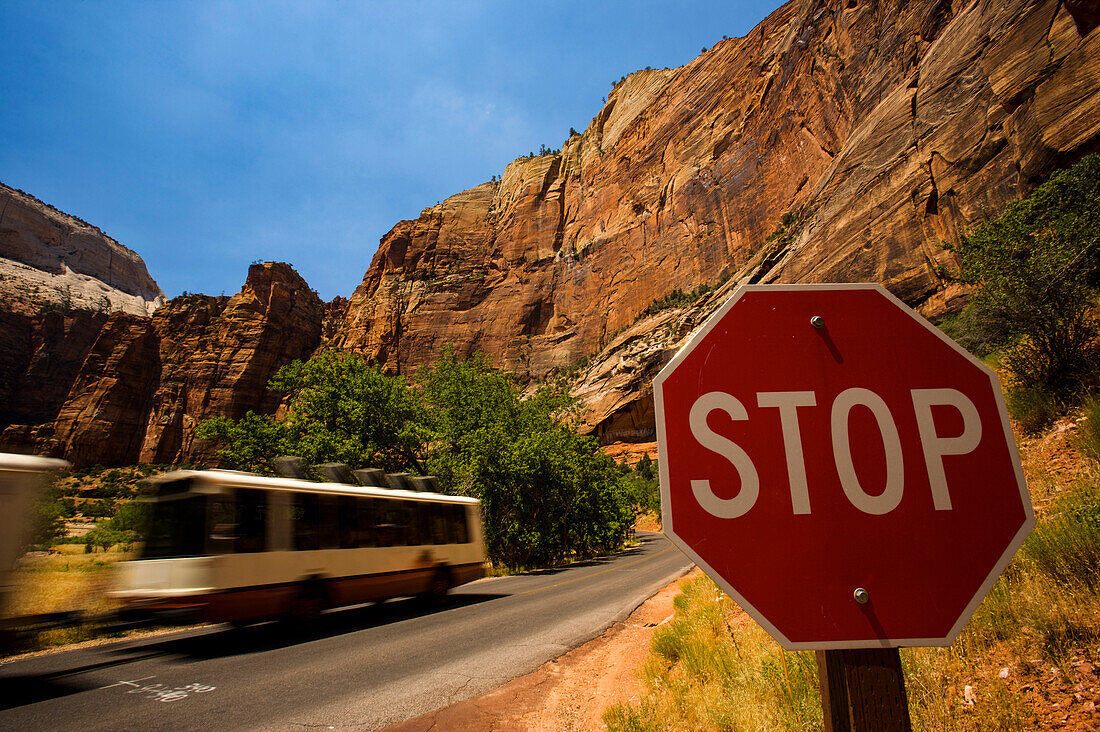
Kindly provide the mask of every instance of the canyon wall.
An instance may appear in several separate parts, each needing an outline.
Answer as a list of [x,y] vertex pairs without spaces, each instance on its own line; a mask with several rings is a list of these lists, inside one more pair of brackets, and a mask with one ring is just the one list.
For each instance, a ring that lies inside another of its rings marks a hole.
[[378,359],[399,372],[431,360],[448,341],[462,352],[485,351],[499,365],[535,379],[601,352],[655,300],[671,292],[735,281],[788,282],[877,281],[926,314],[937,315],[950,306],[943,273],[953,262],[941,244],[1032,188],[1054,169],[1098,148],[1100,137],[1100,36],[1086,10],[1060,2],[797,0],[780,7],[744,38],[723,40],[681,69],[636,71],[616,86],[586,131],[565,141],[560,152],[514,161],[497,180],[453,196],[389,231],[350,304],[336,343]]
[[[447,199],[387,232],[356,292],[325,305],[287,265],[253,265],[242,293],[231,297],[186,296],[165,304],[139,258],[94,228],[13,190],[0,187],[0,274],[7,307],[0,313],[0,447],[48,451],[81,463],[208,461],[211,449],[193,438],[193,427],[204,417],[276,408],[265,382],[281,364],[330,346],[358,351],[401,374],[434,360],[448,342],[464,355],[480,350],[530,384],[556,370],[574,375],[574,392],[584,405],[583,426],[605,443],[653,439],[651,380],[684,340],[737,285],[748,282],[878,281],[930,318],[958,308],[963,293],[944,276],[955,264],[943,244],[1026,193],[1051,173],[1100,147],[1100,13],[1081,0],[791,0],[742,38],[722,40],[682,68],[635,71],[617,84],[585,131],[565,139],[560,151],[517,159],[496,179]],[[88,285],[57,292],[110,290],[101,305],[37,300],[58,276]]]
[[[0,449],[39,452],[62,456],[78,465],[104,464],[206,462],[214,459],[210,445],[194,439],[194,427],[204,418],[220,415],[239,418],[249,410],[274,412],[280,395],[267,391],[266,383],[279,367],[295,359],[307,359],[320,344],[325,305],[288,264],[252,264],[242,291],[232,297],[180,296],[158,308],[151,317],[119,312],[108,314],[89,311],[23,316],[25,359],[10,365],[0,360],[0,384],[22,399],[5,402],[7,408],[0,416]],[[0,338],[5,334],[0,316]]]

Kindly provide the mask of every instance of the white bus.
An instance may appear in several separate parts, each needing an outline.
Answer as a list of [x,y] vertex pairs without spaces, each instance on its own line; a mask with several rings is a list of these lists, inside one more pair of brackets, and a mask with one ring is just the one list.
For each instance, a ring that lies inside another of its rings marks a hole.
[[465,497],[261,476],[233,471],[177,471],[153,478],[148,533],[136,559],[120,564],[114,597],[122,601],[130,617],[152,616],[184,622],[246,622],[281,617],[311,619],[325,608],[351,605],[399,596],[418,595],[442,598],[450,588],[482,577],[486,560],[478,500]]

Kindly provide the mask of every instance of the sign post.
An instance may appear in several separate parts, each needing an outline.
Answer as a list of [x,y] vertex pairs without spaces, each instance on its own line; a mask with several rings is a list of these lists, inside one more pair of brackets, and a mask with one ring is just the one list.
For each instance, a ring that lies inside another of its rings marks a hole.
[[997,378],[991,371],[877,284],[750,286],[739,288],[673,358],[654,381],[665,533],[786,649],[826,651],[819,655],[825,709],[846,707],[851,729],[867,729],[858,702],[892,672],[900,682],[897,647],[949,645],[997,579],[1035,522]]

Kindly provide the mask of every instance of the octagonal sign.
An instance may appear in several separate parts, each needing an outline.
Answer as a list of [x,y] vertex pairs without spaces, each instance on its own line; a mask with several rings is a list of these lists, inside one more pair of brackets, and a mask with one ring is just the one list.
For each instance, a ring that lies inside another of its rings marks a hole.
[[665,533],[788,650],[950,644],[1033,527],[1034,517],[996,375],[880,286],[862,285],[750,286],[739,288],[664,368],[654,382]]

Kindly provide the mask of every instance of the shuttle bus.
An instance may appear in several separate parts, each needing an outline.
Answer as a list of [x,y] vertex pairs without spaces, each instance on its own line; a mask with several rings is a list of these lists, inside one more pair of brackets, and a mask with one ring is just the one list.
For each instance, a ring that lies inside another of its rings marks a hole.
[[441,599],[450,588],[484,576],[485,555],[479,504],[477,499],[421,492],[261,476],[233,471],[176,471],[151,479],[147,535],[136,559],[120,564],[114,597],[124,603],[128,617],[153,617],[180,622],[228,622],[240,624],[272,618],[314,619],[322,610],[411,594]]

